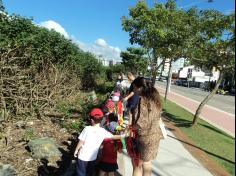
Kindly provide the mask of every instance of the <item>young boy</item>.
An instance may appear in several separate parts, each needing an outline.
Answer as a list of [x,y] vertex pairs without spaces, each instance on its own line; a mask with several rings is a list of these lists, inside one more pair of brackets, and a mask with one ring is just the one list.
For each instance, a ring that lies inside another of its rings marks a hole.
[[120,139],[121,137],[125,137],[125,134],[121,135],[114,135],[107,131],[103,128],[100,127],[100,123],[104,115],[101,109],[97,108],[93,108],[90,112],[89,116],[91,121],[91,126],[86,126],[81,133],[79,137],[79,142],[75,150],[74,155],[74,156],[78,158],[77,169],[77,176],[93,176],[93,174],[95,170],[95,163],[100,146],[102,143],[104,139]]

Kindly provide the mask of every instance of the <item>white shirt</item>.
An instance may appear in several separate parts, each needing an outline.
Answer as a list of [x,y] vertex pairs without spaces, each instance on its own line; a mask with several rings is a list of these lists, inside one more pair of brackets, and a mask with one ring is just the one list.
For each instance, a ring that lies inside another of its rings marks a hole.
[[120,87],[125,89],[129,88],[130,84],[128,81],[122,80],[124,81],[118,82],[116,84],[117,86],[121,86]]
[[78,155],[78,158],[83,161],[92,161],[96,160],[99,149],[100,146],[105,138],[111,138],[113,135],[109,132],[104,129],[104,128],[93,126],[86,126],[81,133],[79,137],[80,140],[84,141],[84,143],[81,148]]

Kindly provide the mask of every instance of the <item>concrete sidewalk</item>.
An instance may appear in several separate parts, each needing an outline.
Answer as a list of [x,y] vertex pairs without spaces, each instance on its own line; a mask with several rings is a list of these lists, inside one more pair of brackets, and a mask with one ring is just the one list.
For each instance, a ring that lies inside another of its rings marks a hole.
[[[167,130],[169,136],[164,140],[161,140],[157,158],[152,162],[152,176],[213,176],[210,172],[189,153],[179,141],[175,139],[175,136],[171,132]],[[123,176],[132,176],[132,165],[130,159],[127,154],[126,152],[123,154],[119,154],[118,157],[118,162],[119,168],[118,172]]]

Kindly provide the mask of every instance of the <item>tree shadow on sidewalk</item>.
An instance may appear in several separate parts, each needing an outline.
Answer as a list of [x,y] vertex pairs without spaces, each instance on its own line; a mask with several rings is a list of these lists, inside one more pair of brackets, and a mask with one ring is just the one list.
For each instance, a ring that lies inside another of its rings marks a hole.
[[188,142],[184,141],[172,136],[168,135],[168,137],[172,138],[181,142],[182,143],[186,144],[190,146],[198,149],[205,152],[206,153],[220,159],[225,161],[231,164],[235,164],[235,162],[227,159],[218,155],[208,151],[202,148],[192,144]]
[[[191,128],[192,126],[192,121],[184,119],[183,120],[180,116],[176,116],[170,113],[164,112],[163,115],[165,118],[174,123],[176,124],[173,124],[177,127],[187,128]],[[222,131],[209,125],[204,124],[202,123],[198,123],[198,125],[200,125],[209,129],[229,138],[234,139],[233,137]]]

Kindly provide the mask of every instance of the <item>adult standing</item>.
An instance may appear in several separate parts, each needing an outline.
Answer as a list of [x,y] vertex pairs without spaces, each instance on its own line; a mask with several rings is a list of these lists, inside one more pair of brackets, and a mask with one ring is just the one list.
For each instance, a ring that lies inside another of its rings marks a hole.
[[[127,96],[124,98],[124,102],[125,101],[127,102],[126,107],[126,112],[125,117],[128,113],[129,114],[129,118],[131,119],[130,115],[131,116],[130,112],[131,114],[131,111],[135,109],[139,101],[139,95],[134,92],[134,89],[133,82],[135,79],[134,75],[130,72],[128,72],[127,75],[128,80],[130,83],[131,84],[129,88]],[[131,124],[131,122],[129,119],[129,124]]]
[[137,77],[133,82],[133,89],[134,93],[140,95],[140,99],[138,105],[135,110],[132,114],[132,127],[137,130],[136,142],[137,142],[138,146],[139,158],[139,162],[136,166],[133,159],[133,176],[151,176],[151,161],[156,158],[160,140],[162,136],[161,130],[159,125],[160,121],[161,106],[161,102],[159,93],[156,88],[152,86],[151,82],[147,80],[143,77]]

